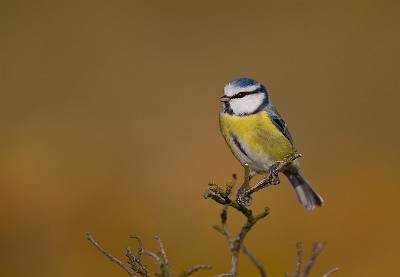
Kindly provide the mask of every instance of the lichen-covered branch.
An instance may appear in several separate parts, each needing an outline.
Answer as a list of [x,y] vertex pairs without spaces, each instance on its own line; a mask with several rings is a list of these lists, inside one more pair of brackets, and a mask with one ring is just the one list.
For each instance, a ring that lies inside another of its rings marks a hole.
[[134,253],[129,246],[126,246],[126,257],[128,258],[128,262],[131,266],[132,269],[143,277],[148,277],[149,275],[146,269],[146,265],[144,265],[142,261],[142,257],[143,251],[142,242],[140,238],[136,236],[131,236],[131,238],[135,238],[138,242],[138,246],[137,255],[134,254]]
[[[247,208],[246,204],[250,203],[252,194],[271,185],[275,185],[280,182],[277,174],[282,171],[301,155],[297,152],[293,152],[283,160],[275,163],[273,169],[267,176],[255,185],[251,187],[249,183],[250,169],[246,164],[244,167],[244,183],[239,190],[237,199],[244,200],[245,205],[240,201],[231,199],[230,196],[237,177],[233,174],[233,180],[227,184],[224,190],[215,183],[210,182],[204,196],[206,198],[210,198],[216,202],[224,206],[220,216],[221,218],[221,225],[216,225],[212,227],[225,236],[229,244],[231,253],[230,272],[230,276],[236,277],[238,273],[238,259],[240,250],[243,250],[244,252],[258,269],[262,277],[267,276],[263,265],[244,247],[243,242],[247,234],[258,221],[269,214],[269,209],[265,208],[261,213],[255,215],[251,209]],[[297,259],[295,271],[293,277],[306,277],[310,271],[312,266],[323,247],[325,243],[320,243],[316,245],[310,258],[307,262],[304,270],[301,274],[302,255],[301,242],[297,243]],[[236,237],[232,237],[226,225],[228,207],[231,207],[245,216],[246,220],[245,224],[241,227]],[[324,277],[328,276],[338,270],[335,268],[324,275]],[[285,273],[286,277],[290,277],[289,273]]]
[[[155,272],[153,275],[163,277],[170,277],[174,276],[170,272],[170,266],[165,249],[162,242],[160,237],[157,235],[155,238],[157,242],[158,246],[158,253],[156,254],[144,248],[143,248],[141,239],[136,236],[130,237],[138,240],[138,249],[136,255],[129,246],[126,246],[126,254],[125,254],[128,259],[127,263],[130,265],[132,270],[136,273],[143,277],[147,277],[151,276],[148,272],[147,268],[142,259],[143,255],[145,255],[153,259],[158,265],[160,269],[160,272]],[[121,267],[132,277],[137,277],[129,268],[129,267],[119,260],[113,256],[103,248],[95,241],[90,233],[87,233],[87,238],[95,247],[112,261],[116,263]],[[189,276],[201,269],[209,269],[213,268],[209,265],[196,265],[176,276],[180,277],[184,277]]]
[[[233,174],[233,181],[226,184],[225,190],[214,183],[210,183],[205,193],[205,198],[210,198],[220,204],[224,205],[224,208],[221,214],[221,226],[214,226],[214,228],[226,237],[230,246],[231,254],[230,272],[233,276],[237,276],[237,269],[239,252],[242,248],[243,242],[247,234],[256,223],[261,219],[265,217],[269,214],[269,209],[265,208],[261,213],[254,215],[252,211],[245,206],[240,204],[229,197],[231,193],[237,177]],[[293,153],[282,161],[275,164],[275,172],[269,174],[260,182],[251,188],[249,184],[250,174],[250,170],[248,166],[244,166],[244,185],[242,186],[243,190],[239,192],[242,199],[249,199],[251,194],[270,185],[276,184],[274,175],[283,170],[296,159],[301,156],[299,153]],[[246,218],[246,223],[242,226],[234,240],[232,238],[226,227],[227,210],[228,206],[233,208],[242,213]]]
[[[242,248],[243,242],[246,236],[253,226],[261,219],[267,216],[269,212],[269,208],[265,208],[261,213],[254,215],[252,211],[246,207],[241,205],[236,201],[232,200],[230,197],[231,192],[236,180],[235,176],[234,174],[232,182],[227,183],[225,190],[221,188],[214,183],[210,183],[208,188],[205,193],[205,198],[211,198],[216,202],[220,204],[225,205],[221,214],[221,225],[214,226],[215,229],[225,236],[229,244],[231,253],[230,272],[231,275],[236,277],[237,273],[238,261],[239,253]],[[228,207],[232,207],[241,213],[246,217],[246,222],[240,229],[236,237],[233,239],[228,230],[226,226],[227,215],[227,211]],[[249,171],[248,167],[246,167],[245,174],[245,178],[248,182]]]
[[102,253],[113,262],[117,263],[120,267],[124,269],[131,277],[136,277],[136,275],[132,272],[129,269],[125,264],[113,256],[109,253],[96,242],[90,233],[87,233],[87,239]]
[[231,272],[235,277],[237,273],[238,260],[238,256],[243,244],[243,242],[247,234],[256,223],[261,219],[265,217],[269,214],[269,208],[264,208],[266,209],[257,215],[255,217],[249,209],[250,213],[247,217],[247,221],[241,228],[231,248]]
[[297,277],[300,275],[302,260],[302,244],[299,240],[296,245],[297,251],[297,258],[295,270],[294,277],[296,276]]

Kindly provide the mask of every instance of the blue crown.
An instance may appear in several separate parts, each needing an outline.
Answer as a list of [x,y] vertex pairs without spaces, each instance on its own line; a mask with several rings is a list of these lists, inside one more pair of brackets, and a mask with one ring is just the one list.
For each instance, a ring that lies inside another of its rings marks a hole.
[[230,82],[231,85],[237,87],[245,87],[254,85],[258,85],[259,83],[256,81],[252,79],[248,78],[238,78]]

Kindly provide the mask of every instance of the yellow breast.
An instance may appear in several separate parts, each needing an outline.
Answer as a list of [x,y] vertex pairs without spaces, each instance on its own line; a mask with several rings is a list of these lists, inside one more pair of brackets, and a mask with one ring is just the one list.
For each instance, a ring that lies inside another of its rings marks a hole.
[[263,112],[246,116],[240,116],[230,115],[226,113],[220,113],[220,129],[226,141],[231,148],[232,152],[232,137],[235,137],[243,143],[248,151],[257,156],[267,155],[276,160],[281,160],[292,152],[292,146],[290,142],[271,121],[266,112]]

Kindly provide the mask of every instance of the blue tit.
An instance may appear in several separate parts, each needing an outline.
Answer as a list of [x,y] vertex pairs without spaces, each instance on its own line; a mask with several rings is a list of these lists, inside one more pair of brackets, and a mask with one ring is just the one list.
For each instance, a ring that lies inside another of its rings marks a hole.
[[[277,161],[281,161],[296,150],[294,146],[292,137],[286,124],[273,105],[265,87],[261,84],[254,80],[249,78],[239,78],[228,83],[224,88],[224,94],[220,99],[222,105],[219,120],[221,132],[230,149],[239,162],[243,165],[247,164],[250,169],[250,178],[258,174],[265,174],[270,172],[271,168]],[[310,210],[323,205],[323,200],[319,194],[314,190],[300,169],[300,165],[297,159],[287,168],[283,172],[289,180],[295,191],[299,202],[306,208]]]

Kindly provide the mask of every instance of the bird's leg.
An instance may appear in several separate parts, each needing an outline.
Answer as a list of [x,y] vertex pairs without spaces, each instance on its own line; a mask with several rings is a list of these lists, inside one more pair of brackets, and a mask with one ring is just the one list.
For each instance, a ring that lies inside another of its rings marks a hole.
[[237,195],[236,200],[240,206],[248,206],[250,205],[252,201],[252,197],[248,196],[245,195],[246,191],[250,189],[250,185],[249,184],[250,180],[253,176],[254,175],[250,173],[250,169],[248,165],[249,164],[244,164],[245,173],[244,176],[244,182],[239,189]]
[[281,182],[280,181],[278,174],[277,168],[280,164],[280,162],[274,162],[276,163],[272,164],[269,170],[269,174],[271,177],[271,182],[273,185],[277,185]]

